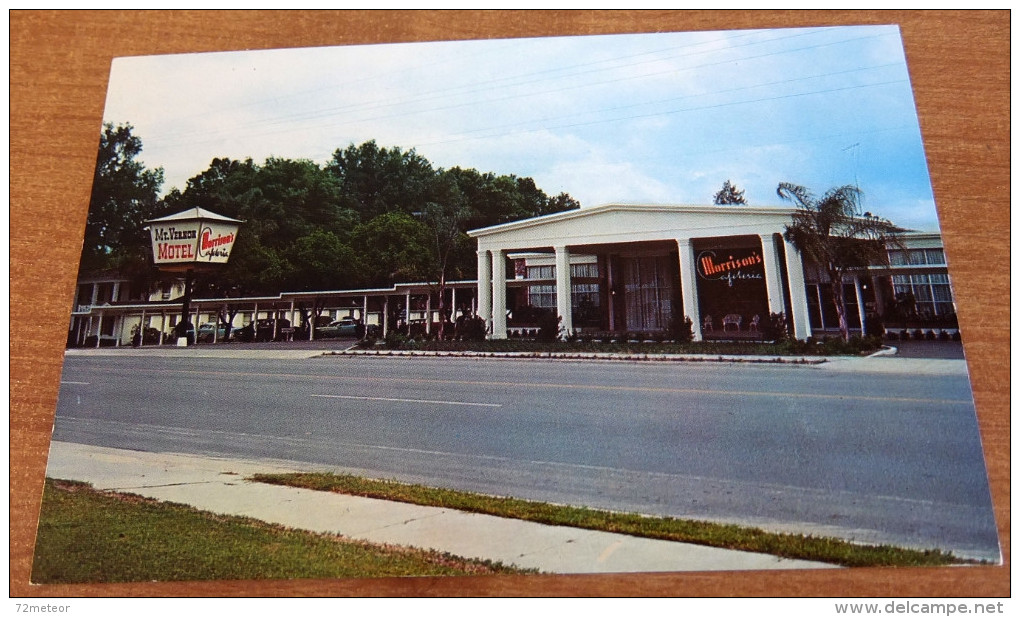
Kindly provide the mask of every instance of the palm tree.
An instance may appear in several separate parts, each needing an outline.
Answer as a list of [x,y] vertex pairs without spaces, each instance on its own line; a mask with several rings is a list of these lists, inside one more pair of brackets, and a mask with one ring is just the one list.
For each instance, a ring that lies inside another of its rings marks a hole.
[[887,244],[896,241],[895,234],[903,230],[889,221],[873,215],[869,212],[861,212],[860,202],[862,194],[859,188],[849,185],[833,188],[817,199],[807,188],[790,183],[780,183],[776,193],[783,199],[794,202],[799,207],[793,215],[793,223],[786,226],[784,237],[805,256],[828,274],[832,299],[837,313],[841,335],[844,340],[849,340],[849,329],[846,316],[846,304],[843,292],[844,281],[849,273],[877,265],[888,265]]

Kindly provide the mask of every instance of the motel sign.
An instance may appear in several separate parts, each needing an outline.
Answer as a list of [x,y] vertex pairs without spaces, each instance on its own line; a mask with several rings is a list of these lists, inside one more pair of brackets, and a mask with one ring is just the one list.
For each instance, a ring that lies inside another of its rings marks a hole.
[[162,271],[185,273],[185,290],[183,296],[178,345],[187,345],[190,304],[195,271],[208,270],[227,263],[236,238],[239,226],[242,222],[196,207],[185,211],[159,218],[146,221],[151,239],[154,263]]
[[241,221],[233,219],[197,207],[182,212],[151,220],[146,222],[150,232],[154,262],[161,270],[190,270],[205,264],[224,264],[228,261]]

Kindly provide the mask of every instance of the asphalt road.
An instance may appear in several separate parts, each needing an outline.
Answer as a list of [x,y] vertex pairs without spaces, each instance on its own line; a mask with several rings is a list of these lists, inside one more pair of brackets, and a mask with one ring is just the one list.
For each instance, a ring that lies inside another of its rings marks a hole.
[[701,363],[679,364],[407,358],[327,357],[293,361],[209,358],[68,357],[65,362],[54,439],[132,449],[300,461],[364,474],[561,503],[723,521],[865,541],[950,549],[959,554],[997,560],[998,546],[974,411],[967,377],[829,372],[814,367]]

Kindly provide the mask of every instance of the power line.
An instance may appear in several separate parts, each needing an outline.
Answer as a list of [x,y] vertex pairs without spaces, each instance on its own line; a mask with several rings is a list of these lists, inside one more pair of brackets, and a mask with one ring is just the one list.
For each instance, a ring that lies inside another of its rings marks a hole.
[[[383,120],[441,111],[448,111],[465,107],[504,102],[512,100],[559,93],[571,90],[601,86],[677,73],[679,71],[688,71],[741,61],[751,60],[873,38],[884,35],[879,34],[822,43],[790,49],[773,51],[762,54],[732,59],[715,61],[687,67],[631,76],[534,91],[442,106],[349,120],[337,123],[329,123],[318,125],[322,127],[334,127],[369,121]],[[249,134],[260,135],[274,134],[282,131],[264,130],[268,127],[296,121],[332,117],[345,111],[352,112],[361,110],[370,111],[411,104],[417,102],[445,98],[434,93],[426,96],[413,97],[399,102],[383,104],[369,103],[279,116],[269,122],[255,121],[239,125],[227,131],[203,131],[196,129],[193,133],[203,135],[206,139],[195,141],[187,139],[188,131],[178,131],[176,144],[211,143],[218,136],[250,127],[263,129]],[[161,147],[171,147],[175,145],[175,139],[162,141]],[[757,44],[772,42],[780,39],[771,39],[752,43]],[[598,73],[605,70],[618,70],[621,66],[615,66],[608,69],[599,69]],[[542,79],[523,83],[534,83],[546,80]],[[637,57],[651,52],[624,57]],[[796,35],[806,36],[813,32]],[[600,64],[608,61],[587,64]],[[548,69],[558,71],[563,69]]]

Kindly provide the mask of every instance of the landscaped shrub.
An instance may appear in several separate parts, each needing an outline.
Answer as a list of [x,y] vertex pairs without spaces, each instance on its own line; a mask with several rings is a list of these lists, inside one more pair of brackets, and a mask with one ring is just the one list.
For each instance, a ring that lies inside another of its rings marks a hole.
[[408,339],[404,334],[396,330],[392,330],[386,335],[384,343],[387,348],[398,350],[403,348]]
[[374,348],[377,342],[377,338],[373,336],[366,336],[356,342],[355,347],[361,349],[370,349]]
[[550,311],[540,315],[538,322],[539,328],[537,334],[537,340],[542,341],[554,341],[560,339],[560,327],[561,317]]
[[788,338],[788,321],[783,311],[779,313],[771,313],[767,322],[763,324],[762,331],[765,340],[770,340],[780,344]]
[[670,320],[669,329],[670,339],[678,343],[687,343],[693,341],[693,321],[685,315],[679,314],[674,314]]

